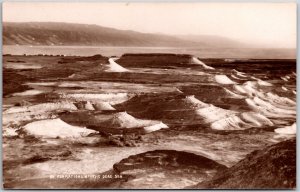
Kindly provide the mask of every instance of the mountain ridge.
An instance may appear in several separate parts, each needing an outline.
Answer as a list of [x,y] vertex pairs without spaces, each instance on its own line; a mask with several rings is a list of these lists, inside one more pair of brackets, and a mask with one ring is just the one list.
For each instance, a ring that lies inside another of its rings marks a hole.
[[130,30],[123,30],[91,24],[82,24],[58,22],[3,22],[3,45],[66,45],[89,46],[133,46],[140,47],[147,46],[160,47],[164,46],[169,47],[199,47],[203,46],[206,48],[234,48],[247,47],[247,45],[224,37],[216,36],[209,36],[203,35],[203,39],[198,34],[197,38],[193,38],[193,35],[188,36],[181,36],[139,32]]

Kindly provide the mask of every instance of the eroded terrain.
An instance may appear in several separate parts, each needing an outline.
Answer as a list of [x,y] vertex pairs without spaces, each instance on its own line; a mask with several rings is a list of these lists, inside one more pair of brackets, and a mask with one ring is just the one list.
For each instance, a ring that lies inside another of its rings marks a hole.
[[[259,60],[199,59],[189,55],[141,54],[128,54],[118,58],[109,58],[98,55],[89,57],[61,56],[4,56],[3,141],[3,159],[4,187],[9,188],[195,188],[210,188],[227,187],[223,184],[213,185],[215,177],[220,175],[230,179],[230,170],[256,150],[264,150],[272,145],[295,138],[296,130],[296,65],[294,60]],[[285,184],[271,185],[275,188],[295,188],[295,178],[283,174],[282,179],[287,180]],[[260,188],[269,188],[274,176],[267,175],[266,183],[257,185]],[[296,171],[292,161],[275,166],[291,166],[291,172]],[[240,188],[256,187],[254,182],[252,186],[226,186]]]

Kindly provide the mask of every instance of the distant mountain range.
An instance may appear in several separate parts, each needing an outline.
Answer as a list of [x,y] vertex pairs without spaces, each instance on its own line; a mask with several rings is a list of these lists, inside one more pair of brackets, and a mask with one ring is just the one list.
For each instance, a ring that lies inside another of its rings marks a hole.
[[135,46],[140,47],[147,46],[184,47],[199,47],[203,46],[205,48],[249,48],[250,46],[224,37],[201,35],[189,35],[175,36],[160,34],[147,33],[135,32],[137,31],[122,30],[94,25],[66,23],[52,22],[26,22],[22,23],[12,22],[3,22],[3,45],[66,45],[89,46]]

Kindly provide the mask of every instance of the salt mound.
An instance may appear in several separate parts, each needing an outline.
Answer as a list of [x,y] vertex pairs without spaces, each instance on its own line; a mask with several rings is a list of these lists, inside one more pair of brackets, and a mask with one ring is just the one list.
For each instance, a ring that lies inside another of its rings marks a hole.
[[285,87],[283,85],[282,88],[281,86],[282,90],[287,91],[289,90]]
[[85,105],[85,109],[88,110],[95,110],[92,104],[88,101]]
[[73,75],[68,76],[68,78],[75,78],[76,76],[76,74],[71,74]]
[[239,72],[235,74],[241,78],[247,78],[249,77],[244,74],[246,73]]
[[202,117],[204,121],[204,122],[209,123],[225,118],[229,116],[238,113],[230,110],[227,110],[211,105],[208,107],[207,107],[199,109],[196,110],[196,114]]
[[36,121],[28,124],[23,127],[23,129],[27,134],[43,138],[75,138],[84,137],[89,135],[93,133],[99,133],[96,131],[85,128],[74,126],[72,126],[66,123],[60,119],[52,119],[50,120],[46,120]]
[[115,110],[115,108],[114,108],[107,102],[95,102],[94,104],[94,108],[97,110],[108,110],[106,111],[111,110]]
[[211,126],[212,129],[221,130],[240,130],[247,129],[252,127],[251,125],[245,122],[236,115],[232,115],[232,116],[227,117],[223,119],[221,119],[212,123]]
[[193,95],[189,95],[191,96],[186,96],[186,99],[185,97],[184,102],[193,106],[201,108],[206,107],[210,106],[209,105],[201,101],[194,97],[196,96]]
[[41,113],[37,112],[21,112],[19,113],[13,113],[3,114],[2,124],[5,125],[13,124],[18,125],[23,122],[26,121],[38,120],[45,119],[52,119],[58,117],[54,114],[51,113],[53,112],[45,112]]
[[99,93],[101,94],[93,93],[74,93],[72,94],[61,94],[60,97],[66,99],[71,99],[77,101],[89,101],[93,103],[94,102],[109,102],[109,104],[113,105],[122,103],[130,99],[132,97],[125,93]]
[[247,91],[245,90],[243,86],[239,85],[234,85],[234,89],[240,93],[245,94],[247,94]]
[[105,125],[109,127],[116,128],[137,128],[153,126],[154,125],[162,123],[159,121],[150,120],[146,120],[138,119],[130,115],[126,112],[120,112],[116,114],[112,117],[112,118],[103,123]]
[[5,137],[13,137],[18,136],[18,132],[17,134],[16,129],[11,128],[7,127],[8,128],[3,128],[3,131],[2,136]]
[[[263,92],[259,91],[257,85],[258,87],[258,83],[253,81],[248,81],[246,82],[240,87],[239,88],[241,90],[243,89],[246,94],[251,97],[254,96],[258,96],[262,98],[264,98],[265,97]],[[237,85],[236,88],[238,88],[238,87]]]
[[235,79],[238,80],[245,80],[238,77],[233,74],[230,75],[230,76]]
[[144,127],[145,132],[148,133],[152,132],[165,128],[169,128],[167,125],[161,122],[160,123],[150,126]]
[[175,91],[179,93],[183,93],[180,89],[176,88],[175,87]]
[[253,127],[272,126],[273,124],[268,118],[258,113],[248,112],[244,112],[246,113],[236,114],[232,115],[216,121],[211,124],[211,128],[213,129],[220,130],[241,130],[248,129]]
[[222,84],[235,84],[237,83],[233,81],[225,75],[215,75],[215,79],[217,83]]
[[271,121],[266,117],[263,115],[259,113],[250,112],[246,112],[241,114],[241,118],[246,122],[253,125],[253,127],[259,127],[264,126],[266,125],[271,126],[273,125],[272,121]]
[[233,69],[231,74],[231,78],[232,77],[239,80],[247,80],[249,78],[246,74],[246,73],[241,72],[234,69]]
[[37,95],[42,93],[45,91],[37,90],[26,90],[26,91],[18,93],[14,93],[13,96],[26,96]]
[[31,85],[46,86],[54,86],[58,83],[54,82],[27,82],[29,83],[25,83],[25,84],[30,86]]
[[257,80],[258,85],[265,86],[272,86],[274,85],[270,83],[259,79],[258,82]]
[[276,133],[283,134],[296,134],[297,130],[297,127],[295,122],[293,125],[284,127],[285,128],[278,128],[274,130]]
[[285,77],[281,77],[281,79],[287,82],[290,81]]
[[77,107],[71,102],[59,102],[57,103],[44,103],[30,106],[14,107],[10,108],[3,112],[3,114],[14,113],[27,112],[40,113],[49,111],[62,110],[77,110]]
[[193,57],[192,58],[192,63],[196,64],[201,65],[206,69],[214,70],[216,68],[214,68],[210,66],[208,66],[197,58]]
[[237,94],[233,92],[226,88],[223,88],[228,95],[233,98],[241,99],[245,97],[244,96]]
[[296,102],[294,102],[294,101],[290,99],[285,97],[281,97],[277,95],[270,92],[269,92],[265,95],[267,95],[268,99],[272,102],[276,104],[291,106],[296,106]]
[[129,70],[116,63],[115,60],[118,58],[109,58],[109,60],[108,60],[110,64],[109,63],[109,68],[106,70],[104,71],[109,72],[125,72],[129,71]]
[[253,100],[256,104],[266,108],[269,110],[271,110],[277,113],[293,114],[297,115],[296,114],[296,110],[291,110],[283,108],[276,107],[272,105],[272,104],[265,101],[257,97],[254,97]]
[[289,118],[294,118],[295,116],[296,110],[295,112],[291,110],[286,110],[274,107],[267,107],[267,104],[264,105],[260,104],[259,104],[252,99],[247,98],[246,100],[245,100],[249,107],[253,110],[263,114],[264,115],[268,117],[277,118],[284,118],[282,117]]
[[246,74],[246,73],[238,71],[239,70],[233,69],[232,72],[237,75],[241,77],[247,77]]

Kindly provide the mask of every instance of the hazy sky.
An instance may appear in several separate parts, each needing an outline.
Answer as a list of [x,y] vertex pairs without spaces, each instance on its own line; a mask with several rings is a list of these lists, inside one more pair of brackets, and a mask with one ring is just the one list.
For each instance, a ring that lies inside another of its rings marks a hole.
[[252,43],[272,47],[281,47],[296,48],[296,3],[128,3],[102,3],[98,2],[82,3],[40,3],[42,2],[23,3],[11,2],[3,4],[3,20],[16,22],[35,21],[46,21],[65,22],[93,24],[120,29],[154,33],[177,34],[210,35],[215,35],[224,36],[244,42]]

